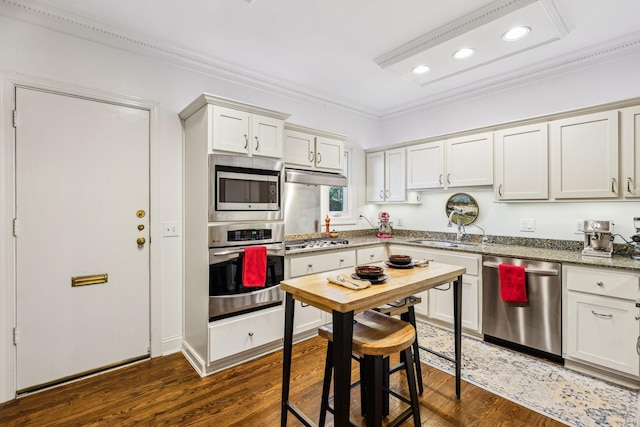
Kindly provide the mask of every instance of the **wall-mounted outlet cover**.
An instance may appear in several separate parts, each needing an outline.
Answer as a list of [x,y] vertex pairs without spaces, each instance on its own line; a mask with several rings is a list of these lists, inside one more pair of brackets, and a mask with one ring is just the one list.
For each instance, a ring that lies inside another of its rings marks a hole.
[[535,220],[533,219],[521,219],[520,222],[520,231],[525,232],[534,232],[535,230]]
[[577,234],[582,234],[584,231],[583,227],[584,223],[584,220],[575,220],[575,224],[574,233]]
[[164,222],[163,225],[163,237],[176,237],[180,236],[181,225],[180,222]]

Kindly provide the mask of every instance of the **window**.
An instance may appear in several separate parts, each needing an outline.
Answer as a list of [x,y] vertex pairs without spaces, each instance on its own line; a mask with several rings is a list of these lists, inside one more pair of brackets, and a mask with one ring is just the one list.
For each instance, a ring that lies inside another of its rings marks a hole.
[[341,225],[344,224],[355,224],[356,220],[353,215],[354,203],[353,198],[351,170],[351,150],[347,148],[344,152],[344,167],[343,174],[347,177],[348,183],[348,187],[324,187],[322,194],[322,215],[324,218],[327,214],[331,219],[331,224]]

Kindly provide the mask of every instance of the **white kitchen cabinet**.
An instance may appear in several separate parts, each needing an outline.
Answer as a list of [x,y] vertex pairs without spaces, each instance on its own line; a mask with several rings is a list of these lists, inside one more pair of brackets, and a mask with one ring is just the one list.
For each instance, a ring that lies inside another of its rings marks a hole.
[[621,122],[622,132],[622,138],[621,145],[622,155],[621,157],[623,193],[625,197],[640,197],[640,106],[635,106],[621,110],[622,114]]
[[[481,255],[467,253],[463,254],[442,250],[422,249],[411,246],[394,245],[389,248],[389,254],[402,254],[409,255],[416,259],[426,259],[466,268],[466,273],[463,277],[462,290],[462,328],[477,334],[481,334],[481,297],[480,292],[481,288]],[[415,307],[416,312],[425,316],[453,326],[453,289],[452,284],[446,284],[419,294],[423,302]]]
[[446,188],[493,185],[493,132],[487,132],[466,136],[453,138],[442,141],[430,142],[407,147],[407,189],[414,190],[437,188]]
[[608,198],[616,198],[619,194],[618,170],[619,124],[619,114],[617,110],[579,116],[550,122],[549,126],[551,192],[553,198],[560,199]]
[[233,153],[243,155],[269,157],[281,159],[283,155],[283,139],[284,121],[289,115],[260,107],[206,94],[203,94],[183,110],[179,115],[190,130],[189,134],[190,144],[205,144],[208,153]]
[[[353,249],[348,251],[333,251],[320,254],[289,256],[285,263],[288,265],[288,272],[286,277],[291,278],[347,267],[355,265],[356,253]],[[302,334],[309,335],[311,331],[315,331],[318,327],[323,325],[330,321],[330,315],[315,307],[302,303],[298,301],[294,301],[295,305],[294,326],[294,336],[298,336]]]
[[495,141],[495,180],[494,187],[496,200],[500,201],[513,200],[543,200],[548,198],[548,127],[547,123],[542,123],[496,131],[494,135]]
[[356,265],[361,265],[379,262],[381,262],[387,259],[386,247],[381,245],[373,247],[360,249],[356,250]]
[[402,202],[406,200],[406,152],[405,148],[400,148],[367,154],[366,159],[366,187],[367,202],[373,203],[390,202]]
[[209,324],[209,350],[208,361],[212,362],[257,348],[263,345],[282,339],[284,327],[284,311],[283,306],[272,309],[263,310],[244,316],[239,316]]
[[635,299],[640,292],[638,275],[602,269],[572,266],[563,266],[567,298],[565,318],[566,322],[565,345],[565,359],[582,362],[601,368],[629,375],[636,379],[640,379],[640,357],[636,348],[640,335],[640,308],[635,306]]
[[287,123],[284,132],[284,161],[287,166],[298,167],[303,169],[331,171],[332,172],[342,172],[344,169],[344,160],[345,136],[321,131]]

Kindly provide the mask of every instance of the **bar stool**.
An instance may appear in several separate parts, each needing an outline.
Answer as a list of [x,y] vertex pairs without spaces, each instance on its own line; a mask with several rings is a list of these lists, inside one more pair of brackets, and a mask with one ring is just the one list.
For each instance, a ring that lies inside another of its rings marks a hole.
[[[367,311],[354,316],[352,352],[362,360],[362,365],[365,375],[361,375],[362,391],[365,397],[364,401],[366,408],[365,414],[367,426],[381,426],[383,411],[383,390],[410,405],[405,411],[387,425],[396,427],[413,415],[414,426],[420,426],[420,413],[411,345],[415,342],[416,334],[415,328],[406,322],[374,311]],[[403,356],[410,398],[408,399],[387,387],[383,388],[384,377],[388,375],[384,371],[384,360],[390,355],[400,352]],[[324,427],[327,411],[334,412],[329,406],[329,391],[333,368],[333,325],[324,325],[318,329],[319,336],[328,340],[327,352],[323,385],[319,425]]]

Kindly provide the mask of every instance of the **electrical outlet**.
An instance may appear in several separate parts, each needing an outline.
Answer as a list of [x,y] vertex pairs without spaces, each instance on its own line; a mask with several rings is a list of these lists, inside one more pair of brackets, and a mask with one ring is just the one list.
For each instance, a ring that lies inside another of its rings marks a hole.
[[176,237],[180,236],[180,232],[181,226],[179,222],[164,222],[163,225],[163,237]]
[[533,219],[521,219],[520,222],[520,231],[527,232],[534,232],[535,230],[535,220]]
[[574,234],[582,234],[584,230],[583,228],[584,222],[584,220],[575,220],[575,223]]
[[402,225],[402,218],[400,217],[398,217],[396,222],[396,226],[398,227],[402,227],[403,223]]

